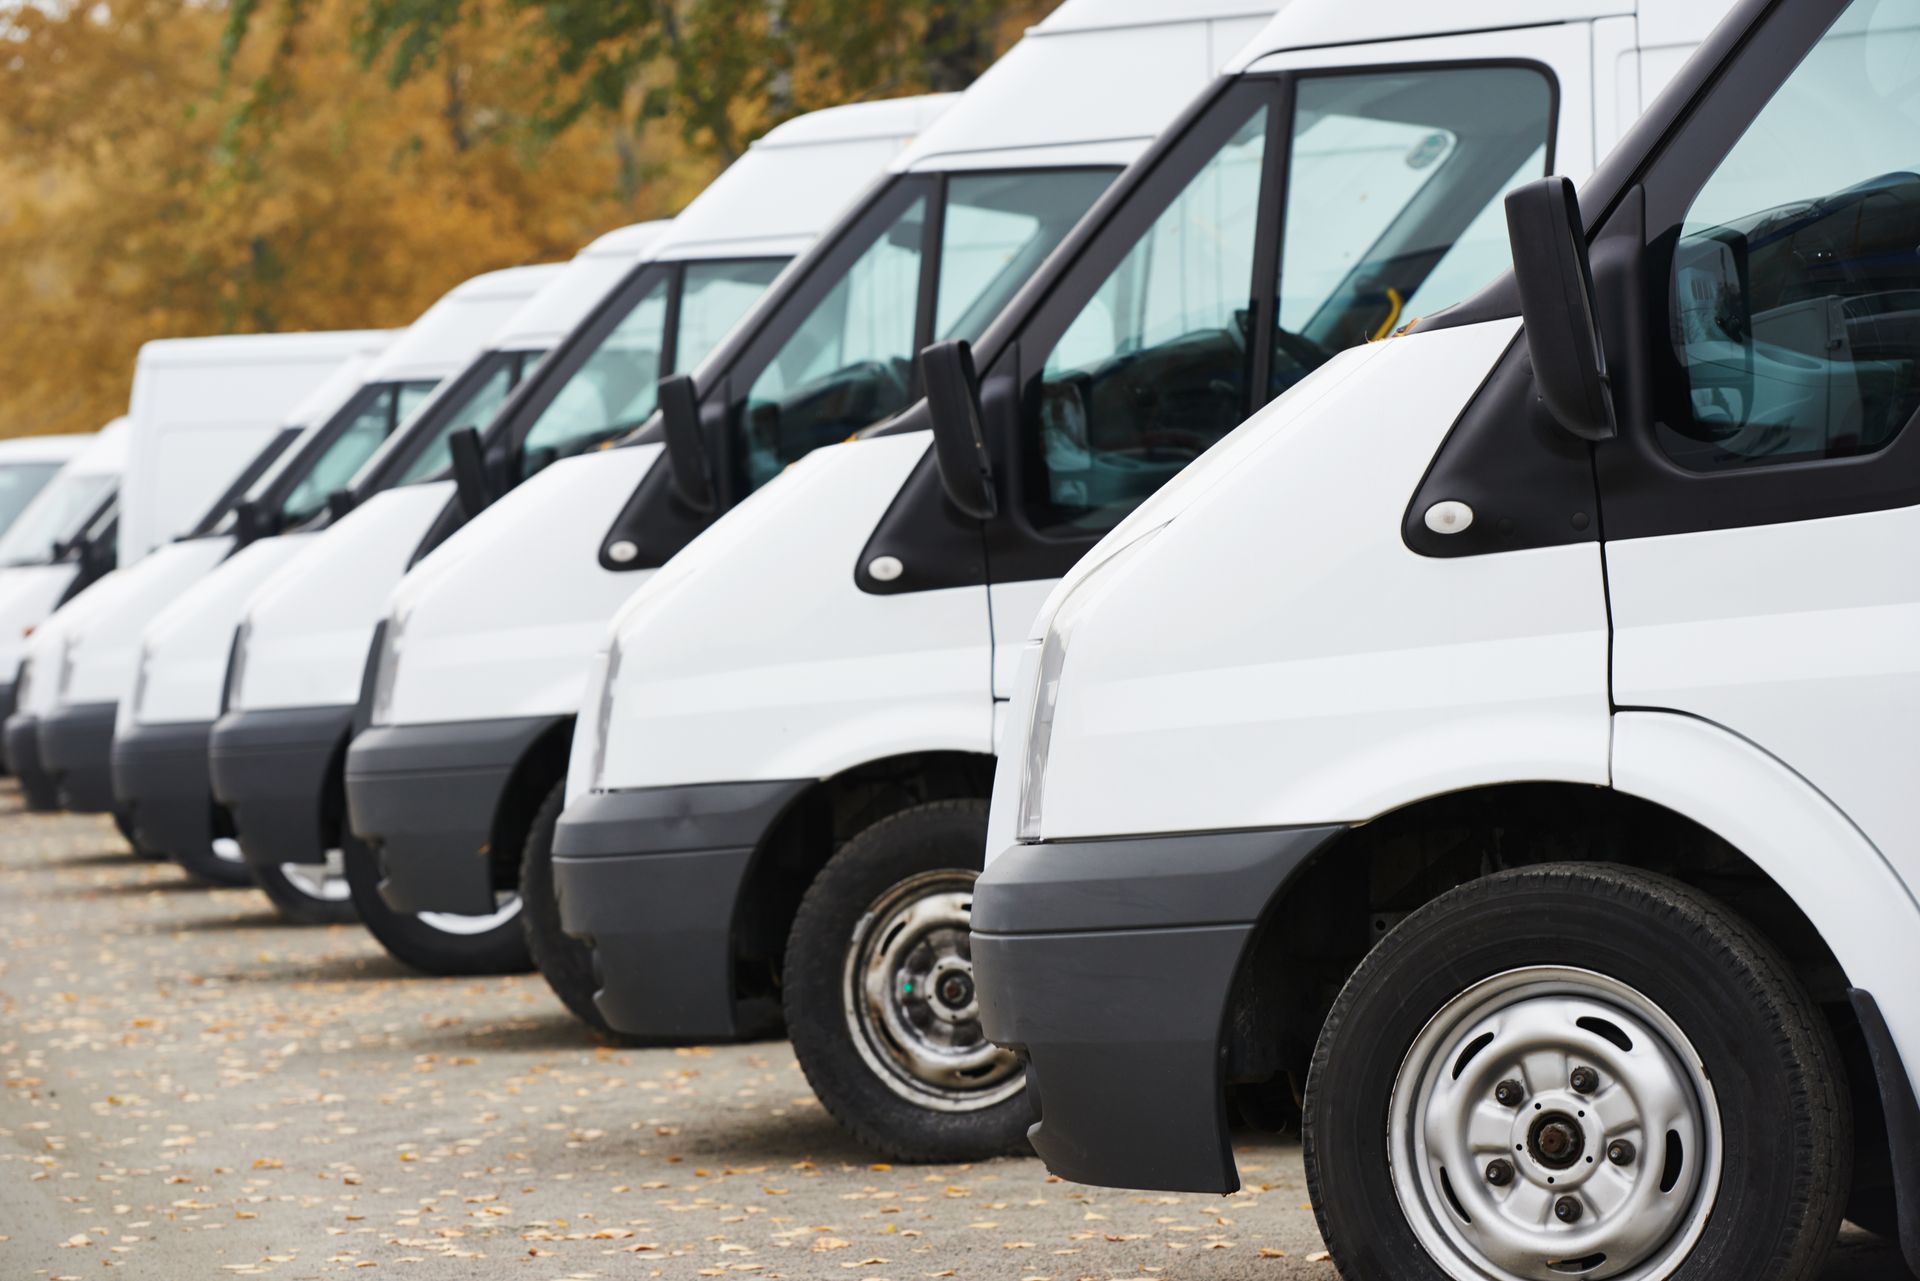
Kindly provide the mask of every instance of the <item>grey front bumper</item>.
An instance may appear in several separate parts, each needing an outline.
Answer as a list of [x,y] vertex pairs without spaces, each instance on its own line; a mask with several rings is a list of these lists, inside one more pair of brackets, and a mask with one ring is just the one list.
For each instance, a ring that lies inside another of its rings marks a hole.
[[1222,1062],[1227,1009],[1240,961],[1267,905],[1291,876],[1341,827],[1323,827],[1014,846],[990,863],[974,891],[972,947],[984,1027],[990,1038],[1023,1054],[1040,1120],[1028,1131],[1031,1143],[1053,1172],[1077,1182],[1143,1189],[1227,1193],[1240,1186],[1228,1137]]
[[332,772],[352,723],[352,706],[229,711],[216,721],[210,738],[209,763],[214,796],[231,812],[244,859],[255,868],[325,861],[329,834],[339,825],[341,801]]
[[545,716],[398,726],[374,726],[357,733],[348,750],[345,769],[346,798],[351,829],[377,851],[383,876],[379,892],[389,908],[399,913],[436,912],[483,916],[496,910],[494,863],[490,846],[501,799],[514,772],[532,745],[567,718]]
[[555,834],[554,876],[563,929],[591,946],[597,979],[596,1005],[615,1030],[656,1040],[728,1039],[762,1034],[779,1025],[772,1003],[735,1000],[733,931],[741,888],[764,835],[813,779],[646,789],[589,794],[568,807]]
[[38,729],[40,762],[53,780],[63,808],[80,813],[109,813],[114,807],[111,762],[114,727],[117,716],[117,702],[63,704],[57,711],[40,719]]
[[207,851],[215,838],[209,757],[212,722],[136,724],[128,732],[114,737],[111,756],[113,789],[117,807],[142,849],[177,857]]

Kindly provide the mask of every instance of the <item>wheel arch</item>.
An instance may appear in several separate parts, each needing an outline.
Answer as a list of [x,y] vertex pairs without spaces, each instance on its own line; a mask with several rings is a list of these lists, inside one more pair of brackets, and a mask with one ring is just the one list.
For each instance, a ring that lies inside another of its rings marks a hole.
[[1920,1253],[1920,1117],[1912,1075],[1920,1057],[1920,994],[1901,978],[1898,952],[1885,943],[1920,931],[1913,895],[1876,848],[1824,794],[1771,755],[1719,725],[1671,712],[1621,712],[1615,716],[1612,787],[1553,781],[1510,782],[1430,796],[1356,825],[1312,854],[1270,896],[1242,953],[1222,1025],[1223,1081],[1240,1090],[1303,1070],[1331,1001],[1372,944],[1406,914],[1455,886],[1501,868],[1550,861],[1606,861],[1670,874],[1711,895],[1747,920],[1784,953],[1831,1020],[1845,1058],[1860,1131],[1890,1136],[1879,1147],[1861,1142],[1856,1170],[1892,1176],[1908,1257]]
[[550,723],[528,742],[499,793],[489,831],[489,853],[497,886],[517,883],[522,850],[538,809],[554,785],[565,780],[577,716],[568,714],[555,716]]
[[991,794],[994,758],[985,752],[935,749],[893,755],[861,763],[811,783],[788,803],[757,843],[736,895],[732,928],[736,1003],[773,991],[795,913],[808,886],[838,847],[853,835],[892,814],[924,802],[953,799],[987,799]]

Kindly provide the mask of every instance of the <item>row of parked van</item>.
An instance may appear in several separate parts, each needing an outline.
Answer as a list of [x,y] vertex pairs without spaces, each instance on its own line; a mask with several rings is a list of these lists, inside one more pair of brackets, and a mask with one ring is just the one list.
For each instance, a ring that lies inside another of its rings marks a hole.
[[[212,883],[255,884],[293,921],[361,921],[395,957],[428,974],[540,970],[569,1009],[605,1035],[647,1045],[784,1033],[827,1109],[891,1157],[961,1160],[1032,1146],[1067,1178],[1148,1189],[1235,1188],[1229,1123],[1301,1120],[1315,1205],[1334,1260],[1352,1278],[1811,1278],[1844,1215],[1920,1253],[1920,811],[1920,428],[1920,74],[1920,0],[1489,0],[1441,6],[1332,0],[1067,0],[964,94],[834,108],[776,128],[673,220],[614,231],[564,265],[498,271],[460,285],[403,332],[168,340],[143,350],[128,416],[76,454],[0,539],[0,667],[17,664],[5,756],[33,805],[112,813],[135,846]],[[0,487],[46,480],[42,454],[0,454]]]

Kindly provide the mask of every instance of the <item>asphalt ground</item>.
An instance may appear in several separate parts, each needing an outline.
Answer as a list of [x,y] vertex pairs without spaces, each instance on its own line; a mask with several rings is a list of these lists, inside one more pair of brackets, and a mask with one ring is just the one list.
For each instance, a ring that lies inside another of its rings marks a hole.
[[[891,1281],[925,1278],[1333,1281],[1307,1202],[1297,1145],[1247,1135],[1239,1146],[1245,1190],[1231,1197],[1147,1195],[1062,1183],[1031,1158],[937,1167],[887,1165],[848,1139],[814,1100],[784,1043],[638,1051],[599,1046],[533,976],[483,980],[416,978],[395,963],[358,927],[288,928],[256,891],[200,889],[169,865],[135,861],[106,819],[25,814],[10,782],[0,786],[0,1278],[190,1278],[393,1274],[405,1278],[798,1278]],[[1891,1248],[1849,1228],[1824,1281],[1893,1281],[1907,1276]]]

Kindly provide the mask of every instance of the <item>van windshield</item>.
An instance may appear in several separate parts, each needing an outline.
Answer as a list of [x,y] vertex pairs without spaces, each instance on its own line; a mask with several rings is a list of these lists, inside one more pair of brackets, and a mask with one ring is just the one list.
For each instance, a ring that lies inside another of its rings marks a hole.
[[63,464],[57,461],[37,462],[0,465],[0,532],[10,527],[60,470]]
[[[426,406],[430,422],[424,417],[420,428],[427,433],[423,440],[413,439],[411,430],[402,430],[401,447],[416,451],[394,484],[404,486],[445,478],[451,471],[451,455],[448,440],[456,432],[470,427],[484,432],[522,380],[547,354],[540,350],[487,352],[439,398],[430,399]],[[417,406],[400,420],[402,429],[412,428],[411,419],[421,406]]]
[[660,378],[698,364],[758,300],[787,263],[784,258],[690,261],[677,268],[660,263],[623,301],[626,311],[605,332],[530,426],[520,450],[526,475],[558,458],[585,451],[627,434],[653,416]]
[[[838,270],[756,376],[747,393],[743,420],[746,481],[756,489],[805,454],[901,412],[912,402],[914,358],[925,338],[975,340],[1117,175],[1109,169],[1073,169],[954,174],[945,181],[937,247],[928,245],[933,196],[924,188],[909,198],[905,186],[874,208],[865,227],[833,250],[838,262],[823,263],[822,271]],[[929,253],[937,254],[932,333],[922,334],[924,263]]]
[[55,546],[72,540],[116,493],[119,477],[114,473],[67,471],[57,476],[38,493],[0,537],[0,566],[20,566],[52,563]]

